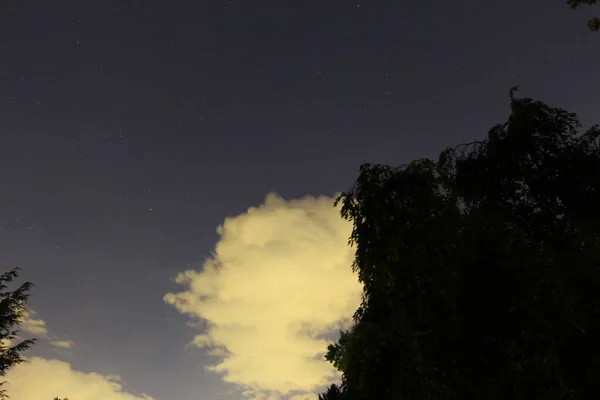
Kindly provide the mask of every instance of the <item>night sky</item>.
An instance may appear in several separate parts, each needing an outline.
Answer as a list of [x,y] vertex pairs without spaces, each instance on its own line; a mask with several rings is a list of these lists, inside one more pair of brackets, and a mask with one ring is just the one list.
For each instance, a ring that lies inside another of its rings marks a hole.
[[[594,8],[571,11],[563,0],[449,1],[213,1],[81,1],[3,0],[0,4],[0,263],[2,271],[21,266],[21,278],[33,282],[30,320],[24,332],[40,339],[27,356],[36,357],[7,376],[9,393],[16,400],[50,400],[55,396],[68,396],[72,400],[138,400],[143,392],[157,400],[239,399],[244,389],[249,398],[305,398],[316,388],[311,377],[327,376],[325,361],[296,363],[302,353],[282,331],[301,321],[322,335],[335,320],[351,316],[355,290],[350,269],[351,255],[345,253],[347,226],[329,217],[337,212],[326,200],[304,196],[331,196],[352,186],[361,163],[403,164],[419,157],[435,157],[444,147],[483,137],[491,126],[507,120],[510,86],[521,85],[520,94],[577,112],[585,126],[599,121],[600,35],[586,29]],[[191,343],[209,325],[238,327],[220,333],[228,351],[246,357],[237,373],[205,371],[220,359]],[[233,266],[231,279],[204,274],[206,259]],[[320,306],[311,309],[301,294],[322,283],[327,282],[319,291]],[[173,279],[185,270],[195,270],[195,289]],[[223,303],[207,303],[200,294],[214,286]],[[189,307],[177,306],[172,294],[186,292]],[[339,303],[337,312],[323,316],[323,302]],[[232,221],[225,236],[216,232],[225,219]],[[118,386],[108,384],[111,375],[122,377]],[[341,289],[327,290],[333,280]]]

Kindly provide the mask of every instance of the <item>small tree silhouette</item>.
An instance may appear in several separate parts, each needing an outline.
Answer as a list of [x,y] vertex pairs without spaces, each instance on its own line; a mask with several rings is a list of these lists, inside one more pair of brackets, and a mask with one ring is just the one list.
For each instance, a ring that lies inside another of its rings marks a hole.
[[[24,340],[12,346],[12,341],[18,338],[18,330],[14,328],[19,325],[26,311],[25,307],[28,301],[29,293],[33,283],[27,282],[23,283],[20,287],[13,291],[5,291],[7,285],[13,281],[18,275],[18,268],[0,275],[0,376],[3,378],[8,370],[18,364],[24,361],[20,354],[34,344],[35,339]],[[9,398],[2,386],[6,382],[0,382],[0,399],[5,399]]]

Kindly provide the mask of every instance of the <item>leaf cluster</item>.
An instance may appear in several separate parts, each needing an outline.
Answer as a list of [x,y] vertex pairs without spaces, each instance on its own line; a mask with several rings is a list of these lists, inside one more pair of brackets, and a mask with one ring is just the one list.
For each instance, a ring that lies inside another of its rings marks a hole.
[[[597,0],[568,0],[567,3],[572,9],[576,9],[582,5],[593,5],[597,4]],[[590,30],[595,31],[600,31],[600,18],[596,17],[588,21],[588,26]]]

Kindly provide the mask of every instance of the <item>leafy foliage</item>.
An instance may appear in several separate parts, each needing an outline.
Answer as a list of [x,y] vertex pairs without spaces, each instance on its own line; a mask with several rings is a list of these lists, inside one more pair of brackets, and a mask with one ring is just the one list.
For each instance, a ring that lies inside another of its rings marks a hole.
[[[15,328],[21,321],[26,311],[25,307],[27,303],[32,284],[28,282],[23,283],[20,287],[13,291],[6,291],[7,285],[13,281],[18,275],[18,269],[14,269],[0,275],[0,376],[4,377],[8,370],[18,364],[24,361],[20,354],[34,344],[35,339],[24,340],[14,345],[12,343],[18,336],[18,332]],[[0,390],[0,399],[8,398],[4,390]],[[1,386],[6,382],[1,382]]]
[[[598,0],[568,0],[567,2],[569,6],[573,9],[577,9],[579,6],[584,5],[596,5]],[[600,18],[596,17],[588,21],[588,27],[593,31],[600,31]]]
[[486,139],[443,150],[437,162],[423,158],[397,168],[381,165],[363,165],[354,188],[338,197],[343,217],[354,223],[350,242],[357,249],[353,268],[364,288],[362,303],[354,315],[355,326],[342,334],[338,343],[329,347],[326,358],[343,373],[342,390],[346,399],[577,399],[600,398],[600,304],[600,207],[600,127],[595,126],[579,136],[580,125],[575,114],[527,98],[516,99],[511,89],[511,114],[507,123],[492,127]]

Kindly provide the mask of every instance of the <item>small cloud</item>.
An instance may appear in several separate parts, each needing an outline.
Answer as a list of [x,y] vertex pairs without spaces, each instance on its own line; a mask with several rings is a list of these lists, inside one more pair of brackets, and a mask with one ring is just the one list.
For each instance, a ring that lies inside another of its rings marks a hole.
[[[36,314],[32,309],[24,312],[19,324],[20,333],[26,333],[40,339],[42,338],[49,342],[54,347],[62,349],[69,349],[75,346],[74,342],[70,340],[61,340],[49,334],[46,323],[43,319],[34,317]],[[20,335],[15,338],[18,341],[25,339]],[[12,343],[14,345],[14,340]]]
[[201,271],[189,270],[177,275],[176,282],[186,287],[183,292],[165,294],[164,300],[192,319],[206,321],[208,327],[192,341],[193,345],[207,349],[208,353],[220,357],[219,361],[207,369],[221,375],[224,381],[238,385],[246,397],[258,400],[301,399],[316,399],[314,391],[339,379],[339,373],[323,357],[329,343],[325,338],[350,319],[360,303],[362,288],[351,268],[355,250],[347,244],[353,225],[341,217],[331,197],[309,197],[287,201],[274,194],[269,194],[262,205],[238,216],[226,218],[217,231],[220,236],[213,256],[205,262]]
[[46,326],[46,322],[43,320],[34,318],[35,312],[31,311],[26,311],[21,319],[19,324],[22,331],[29,333],[33,335],[47,335],[48,332]]
[[75,346],[75,344],[73,341],[69,340],[57,340],[55,341],[51,341],[50,343],[54,346],[58,348],[67,349],[69,349]]

